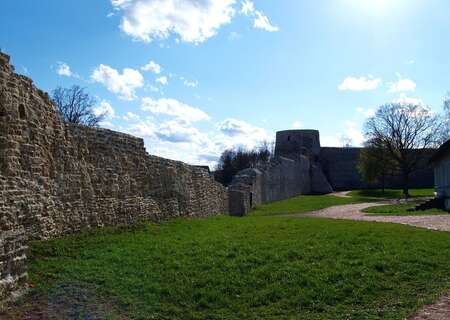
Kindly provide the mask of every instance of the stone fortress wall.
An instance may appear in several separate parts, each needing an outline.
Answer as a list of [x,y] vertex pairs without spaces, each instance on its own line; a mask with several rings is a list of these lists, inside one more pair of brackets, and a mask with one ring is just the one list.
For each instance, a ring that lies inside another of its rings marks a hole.
[[207,169],[149,155],[145,150],[143,140],[132,136],[107,130],[63,124],[47,94],[35,87],[29,78],[15,74],[14,69],[9,63],[9,57],[0,53],[0,303],[21,293],[26,287],[27,276],[26,265],[26,242],[30,239],[47,239],[86,229],[130,223],[146,220],[156,221],[174,217],[199,217],[228,212],[228,198],[226,189],[212,179]]
[[[381,185],[369,185],[363,181],[358,171],[357,166],[360,152],[364,148],[344,148],[322,147],[319,160],[326,176],[335,191],[358,189],[381,188]],[[423,151],[415,151],[421,153],[423,168],[415,172],[411,175],[409,184],[411,188],[430,188],[434,187],[434,173],[432,168],[428,163],[435,150],[427,150]],[[391,189],[402,188],[402,180],[400,176],[390,176],[386,178],[385,187]]]
[[286,158],[280,157],[263,166],[247,169],[240,172],[233,178],[233,182],[229,188],[230,210],[231,215],[241,216],[248,212],[253,208],[261,204],[284,199],[302,194],[311,192],[309,170],[310,164],[308,159],[305,157],[296,161]]
[[[368,185],[362,179],[357,167],[359,156],[362,148],[339,148],[321,147],[319,130],[287,130],[276,133],[275,157],[270,163],[241,171],[235,176],[229,189],[230,211],[232,215],[244,215],[253,208],[261,204],[304,194],[326,194],[335,191],[358,189],[379,188],[379,185]],[[430,188],[434,186],[433,170],[430,165],[426,165],[435,150],[415,151],[420,152],[425,168],[416,172],[410,178],[410,188]],[[401,178],[396,176],[386,178],[385,188],[401,188]]]
[[276,137],[275,156],[268,164],[262,164],[254,168],[247,169],[240,172],[235,176],[229,188],[230,214],[240,216],[246,214],[253,208],[261,204],[284,199],[304,194],[330,194],[333,190],[322,170],[319,163],[320,145],[319,130],[289,130],[278,132]]

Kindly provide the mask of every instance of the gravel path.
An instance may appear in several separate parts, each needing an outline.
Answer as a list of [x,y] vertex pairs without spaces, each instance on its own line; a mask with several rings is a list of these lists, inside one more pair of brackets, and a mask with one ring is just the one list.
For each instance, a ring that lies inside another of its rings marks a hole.
[[343,198],[351,198],[350,193],[350,191],[342,191],[338,192],[335,192],[330,195]]
[[[303,216],[337,219],[344,219],[364,221],[371,221],[402,224],[434,230],[445,231],[450,232],[450,215],[416,216],[368,216],[360,210],[378,205],[382,205],[387,203],[363,203],[361,204],[357,204],[338,206],[332,207],[318,211],[305,214],[298,214],[293,216],[305,217]],[[425,307],[409,320],[450,320],[450,292],[434,304]]]

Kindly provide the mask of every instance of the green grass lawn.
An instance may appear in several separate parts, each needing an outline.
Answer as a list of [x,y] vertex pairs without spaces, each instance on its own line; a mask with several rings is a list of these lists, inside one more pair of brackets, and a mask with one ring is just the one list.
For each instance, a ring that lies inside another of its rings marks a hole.
[[435,208],[427,210],[419,211],[407,211],[415,209],[416,203],[411,204],[404,204],[388,205],[372,207],[363,210],[363,212],[368,213],[369,216],[412,216],[435,215],[439,215],[448,214],[448,212],[442,209]]
[[[305,196],[305,195],[271,203],[260,205],[251,212],[251,215],[265,216],[272,215],[281,215],[295,213],[300,213],[314,211],[333,206],[366,202],[373,202],[388,199],[398,199],[402,198],[402,190],[387,189],[384,193],[380,190],[357,190],[350,192],[348,198],[334,196],[330,195],[316,196]],[[411,197],[426,197],[433,196],[434,190],[432,189],[410,189]]]
[[107,301],[113,311],[128,319],[336,319],[404,319],[425,303],[430,303],[450,287],[450,234],[430,231],[398,225],[308,218],[270,217],[253,216],[242,218],[220,217],[191,220],[186,219],[172,220],[158,225],[150,224],[133,229],[106,229],[51,241],[30,243],[29,275],[34,286],[32,298],[58,294],[58,302],[71,288],[82,288],[81,292],[90,292],[101,301]]
[[368,201],[373,201],[373,199],[363,199],[355,197],[346,198],[329,195],[310,196],[306,195],[296,197],[271,203],[261,205],[251,211],[250,215],[264,216],[273,215],[278,215],[296,213],[300,213],[314,211],[337,205],[342,205]]
[[[353,197],[360,198],[378,198],[378,199],[382,198],[387,199],[399,199],[404,197],[402,190],[396,189],[387,189],[383,192],[384,191],[377,189],[372,190],[357,190],[351,191],[349,195]],[[428,197],[434,197],[434,189],[411,189],[409,190],[411,198]]]

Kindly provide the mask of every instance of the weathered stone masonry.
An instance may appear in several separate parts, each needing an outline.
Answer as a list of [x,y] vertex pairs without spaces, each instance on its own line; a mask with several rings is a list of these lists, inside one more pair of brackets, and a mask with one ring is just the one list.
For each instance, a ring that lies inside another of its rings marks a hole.
[[230,208],[230,214],[238,216],[246,214],[253,208],[261,204],[284,199],[304,194],[326,194],[334,191],[327,180],[318,161],[320,152],[320,139],[318,130],[288,130],[277,132],[275,151],[275,157],[269,163],[261,164],[254,168],[249,168],[238,173],[234,178],[229,188]]
[[[325,194],[337,190],[345,190],[375,188],[380,188],[382,185],[369,185],[363,181],[358,170],[358,160],[362,148],[337,148],[321,147],[319,130],[287,130],[276,132],[275,158],[268,163],[241,171],[235,176],[229,189],[230,211],[232,215],[244,215],[257,205],[304,194]],[[434,154],[434,150],[415,150],[422,162],[423,168],[411,175],[409,184],[410,188],[433,188],[433,170],[428,163],[430,158]],[[402,184],[401,176],[386,176],[385,188],[400,188]]]
[[26,288],[26,241],[30,239],[46,239],[89,228],[131,223],[143,220],[158,220],[181,216],[206,216],[228,212],[228,203],[226,189],[212,179],[206,169],[149,155],[145,150],[143,140],[132,136],[103,129],[99,129],[63,124],[47,94],[33,86],[29,78],[15,74],[7,56],[0,53],[0,303]]

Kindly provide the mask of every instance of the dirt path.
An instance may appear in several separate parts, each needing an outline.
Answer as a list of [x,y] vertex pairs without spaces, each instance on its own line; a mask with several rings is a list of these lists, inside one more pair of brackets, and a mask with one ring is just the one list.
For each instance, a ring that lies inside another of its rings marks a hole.
[[[369,207],[386,204],[386,203],[364,203],[360,204],[337,206],[305,214],[298,214],[293,216],[305,217],[303,216],[337,219],[343,219],[365,221],[371,221],[393,223],[408,225],[434,230],[445,231],[450,232],[450,215],[418,216],[367,216],[362,210]],[[434,304],[425,307],[409,320],[450,320],[450,292]]]
[[339,192],[335,192],[331,194],[330,195],[343,198],[351,198],[350,193],[350,191],[343,191]]
[[438,302],[432,305],[428,306],[424,308],[416,315],[408,320],[450,320],[450,293],[445,296],[441,298]]

